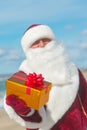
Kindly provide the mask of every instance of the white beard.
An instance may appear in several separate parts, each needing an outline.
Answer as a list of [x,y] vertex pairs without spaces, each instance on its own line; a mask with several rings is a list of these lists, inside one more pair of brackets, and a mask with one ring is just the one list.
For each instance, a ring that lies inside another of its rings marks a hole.
[[70,73],[68,69],[69,69],[68,66],[69,62],[66,53],[65,55],[65,50],[63,46],[55,41],[52,41],[44,47],[42,48],[38,48],[32,49],[30,48],[26,50],[26,59],[27,57],[26,63],[24,63],[20,66],[20,70],[22,70],[28,74],[28,73],[35,72],[39,74],[41,73],[45,79],[46,80],[51,82],[55,85],[59,85],[57,84],[63,85],[70,82]]

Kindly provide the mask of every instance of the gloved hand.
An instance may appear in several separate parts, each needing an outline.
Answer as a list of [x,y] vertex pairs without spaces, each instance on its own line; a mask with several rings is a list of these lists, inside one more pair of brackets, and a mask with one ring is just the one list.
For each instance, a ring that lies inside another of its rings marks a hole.
[[10,95],[6,97],[6,104],[12,107],[17,114],[20,115],[27,115],[31,110],[21,98],[20,100],[17,96],[13,95]]

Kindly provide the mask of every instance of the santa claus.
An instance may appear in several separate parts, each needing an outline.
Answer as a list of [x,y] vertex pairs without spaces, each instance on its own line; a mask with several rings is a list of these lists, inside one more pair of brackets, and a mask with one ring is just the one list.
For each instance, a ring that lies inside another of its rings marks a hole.
[[25,32],[22,38],[21,42],[26,58],[22,63],[19,69],[19,71],[21,71],[27,74],[35,72],[38,74],[41,73],[46,80],[52,82],[52,88],[50,94],[48,103],[37,111],[31,108],[27,107],[25,103],[20,99],[16,98],[15,97],[14,95],[8,96],[4,101],[4,107],[9,116],[28,130],[33,130],[31,129],[38,130],[86,130],[87,124],[87,83],[80,70],[77,69],[77,68],[69,59],[62,44],[62,43],[57,42],[57,41],[53,32],[50,27],[46,25],[37,24],[29,27]]

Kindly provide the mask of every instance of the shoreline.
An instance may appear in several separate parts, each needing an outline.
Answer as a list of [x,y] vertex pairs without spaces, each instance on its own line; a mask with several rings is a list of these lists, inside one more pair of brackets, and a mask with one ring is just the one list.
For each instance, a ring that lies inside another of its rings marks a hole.
[[[25,130],[27,129],[21,126],[13,120],[9,118],[9,117],[3,108],[1,109],[0,110],[0,130]],[[81,70],[81,71],[86,79],[87,79],[87,70],[85,71],[86,70]]]

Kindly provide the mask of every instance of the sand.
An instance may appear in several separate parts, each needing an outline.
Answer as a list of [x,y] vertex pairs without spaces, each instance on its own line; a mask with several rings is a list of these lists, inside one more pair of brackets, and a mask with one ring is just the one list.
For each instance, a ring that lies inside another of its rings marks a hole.
[[9,118],[7,114],[4,110],[0,110],[0,130],[26,130],[26,129],[15,122]]
[[[6,112],[4,110],[0,110],[0,130],[25,130],[27,129],[23,127],[18,124],[14,121],[10,119]],[[82,71],[86,79],[87,79],[87,71],[83,70],[85,71]]]

